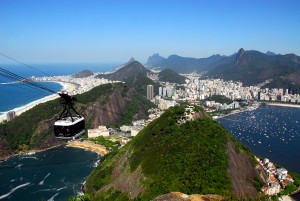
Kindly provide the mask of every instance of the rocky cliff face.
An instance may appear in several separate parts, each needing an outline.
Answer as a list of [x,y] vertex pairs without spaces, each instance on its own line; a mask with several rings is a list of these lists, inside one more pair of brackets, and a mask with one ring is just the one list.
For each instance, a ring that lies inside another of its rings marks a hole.
[[83,115],[86,119],[86,121],[91,121],[94,128],[100,125],[104,125],[107,126],[120,119],[122,115],[122,113],[125,109],[128,103],[130,102],[133,91],[131,90],[127,92],[126,97],[122,96],[123,89],[122,88],[118,88],[109,96],[109,100],[106,104],[102,105],[101,101],[96,102],[86,107],[83,112]]
[[146,65],[151,65],[149,66],[154,65],[158,64],[164,60],[165,60],[165,58],[160,56],[157,52],[155,55],[154,53],[151,57],[150,55],[147,61]]

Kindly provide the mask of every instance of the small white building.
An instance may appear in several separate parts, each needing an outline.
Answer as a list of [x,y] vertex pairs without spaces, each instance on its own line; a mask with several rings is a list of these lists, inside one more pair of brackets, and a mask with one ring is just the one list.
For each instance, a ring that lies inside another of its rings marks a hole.
[[277,170],[277,174],[280,175],[285,175],[286,176],[288,172],[285,168],[278,168]]
[[124,132],[130,131],[131,127],[131,126],[124,125],[120,127],[120,130]]
[[133,137],[137,135],[140,131],[140,129],[132,128],[131,131],[131,137]]
[[269,159],[267,158],[266,157],[263,161],[264,166],[265,165],[269,163]]
[[109,130],[105,127],[107,126],[98,126],[98,128],[96,129],[88,129],[88,138],[95,138],[100,136],[107,137],[109,136]]

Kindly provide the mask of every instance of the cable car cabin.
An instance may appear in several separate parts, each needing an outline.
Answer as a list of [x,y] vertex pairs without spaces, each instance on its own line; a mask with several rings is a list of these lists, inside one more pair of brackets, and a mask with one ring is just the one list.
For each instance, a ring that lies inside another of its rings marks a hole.
[[[85,122],[83,117],[78,116],[78,117],[67,117],[62,118],[55,122],[54,127],[54,131],[56,138],[61,139],[74,139],[80,136],[85,133]],[[72,118],[73,118],[73,122],[72,119]]]

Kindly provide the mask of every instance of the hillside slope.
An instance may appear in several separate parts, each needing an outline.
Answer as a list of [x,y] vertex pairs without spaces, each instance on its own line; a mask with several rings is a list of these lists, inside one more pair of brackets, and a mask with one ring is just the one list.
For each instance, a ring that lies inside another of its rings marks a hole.
[[[148,109],[154,106],[154,105],[143,97],[138,95],[136,91],[133,88],[121,83],[111,84],[101,85],[92,89],[92,90],[83,94],[77,95],[78,101],[75,106],[77,111],[85,117],[86,124],[86,128],[93,128],[102,125],[110,125],[119,123],[127,123],[135,119],[145,118],[148,114],[147,113]],[[0,145],[1,149],[0,158],[3,159],[11,154],[30,149],[45,149],[62,143],[54,137],[53,129],[53,125],[55,121],[62,109],[58,99],[46,103],[40,104],[24,113],[10,122],[0,124]]]
[[159,84],[153,81],[147,77],[147,73],[150,71],[144,67],[140,62],[134,60],[130,60],[130,61],[123,65],[115,72],[110,74],[102,75],[98,75],[98,77],[104,77],[111,80],[116,80],[125,82],[126,85],[135,89],[135,91],[141,95],[142,96],[146,96],[147,92],[147,85],[153,85],[154,87],[154,94],[158,93]]
[[140,74],[146,75],[149,70],[147,70],[140,62],[133,60],[124,65],[115,72],[110,74],[102,75],[98,75],[98,77],[104,77],[110,80],[123,81],[124,81],[132,77],[135,77]]
[[[210,119],[205,112],[199,111],[197,120],[179,125],[175,124],[185,110],[183,106],[168,109],[162,116],[151,123],[145,128],[129,143],[118,152],[108,156],[102,164],[93,170],[86,183],[87,193],[92,194],[96,200],[127,200],[131,199],[146,200],[151,200],[158,196],[172,192],[181,192],[187,194],[218,194],[227,197],[233,196],[239,198],[257,198],[258,192],[249,181],[255,181],[258,176],[253,157],[249,150],[239,143],[221,126],[216,122]],[[231,164],[232,159],[236,162]]]
[[159,76],[158,76],[160,81],[165,82],[176,83],[181,84],[185,84],[185,82],[186,78],[183,76],[172,70],[167,68],[167,69],[162,70],[159,74]]

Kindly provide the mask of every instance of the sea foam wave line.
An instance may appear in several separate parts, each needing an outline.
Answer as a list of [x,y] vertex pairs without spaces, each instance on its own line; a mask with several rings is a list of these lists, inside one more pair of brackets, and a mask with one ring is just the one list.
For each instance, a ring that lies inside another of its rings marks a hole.
[[50,176],[51,173],[48,173],[40,183],[39,181],[39,185],[43,185],[45,180],[48,176]]
[[9,196],[15,191],[20,188],[27,186],[31,183],[30,182],[26,182],[28,183],[22,184],[10,190],[11,191],[6,194],[0,196],[0,199],[3,199]]

